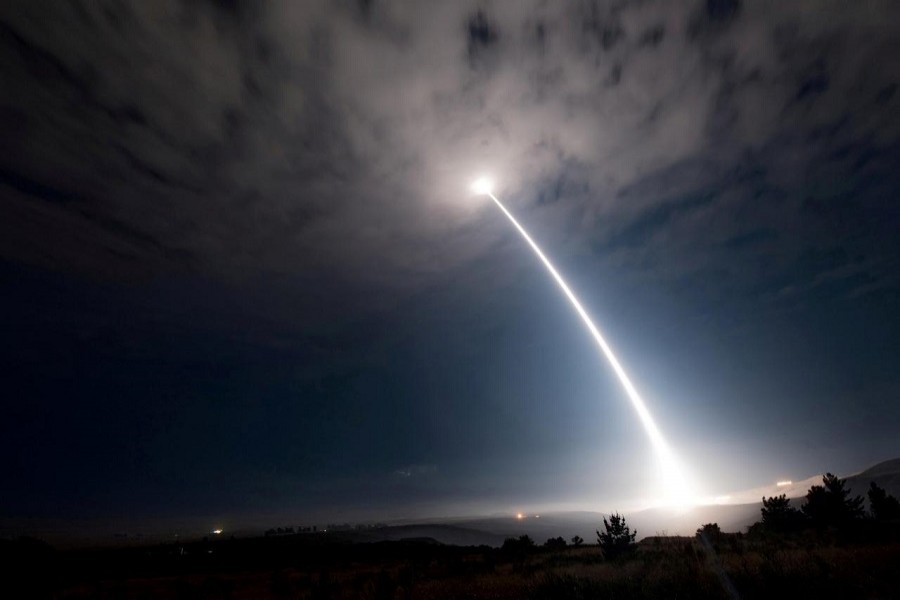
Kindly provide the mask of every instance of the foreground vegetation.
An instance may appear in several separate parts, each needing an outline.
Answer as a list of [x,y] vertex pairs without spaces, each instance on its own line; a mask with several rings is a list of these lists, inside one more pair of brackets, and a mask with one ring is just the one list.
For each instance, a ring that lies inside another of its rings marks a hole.
[[725,534],[713,523],[702,526],[694,537],[648,537],[638,543],[622,515],[611,515],[597,532],[598,545],[586,545],[578,535],[569,542],[553,537],[540,547],[527,536],[508,539],[501,548],[445,546],[426,539],[353,545],[330,535],[220,539],[145,547],[58,552],[37,540],[0,541],[0,563],[3,569],[4,597],[89,598],[207,598],[392,599],[519,598],[569,600],[603,598],[896,598],[900,587],[900,504],[875,486],[869,491],[870,514],[865,513],[861,497],[851,497],[840,479],[827,474],[821,486],[813,486],[799,510],[783,497],[764,498],[760,521],[746,533]]
[[878,533],[891,538],[876,542],[844,538],[834,532],[809,531],[787,536],[732,534],[715,534],[707,547],[699,537],[656,537],[643,539],[626,555],[608,561],[597,544],[560,548],[500,549],[485,547],[449,547],[423,541],[350,545],[293,543],[288,539],[227,540],[145,549],[124,549],[60,554],[32,547],[44,558],[27,566],[20,559],[16,574],[7,574],[6,589],[10,589],[12,575],[27,587],[27,594],[12,594],[5,597],[100,598],[301,598],[308,599],[519,598],[552,599],[628,598],[730,598],[719,575],[723,573],[743,598],[803,597],[832,598],[893,598],[900,589],[900,535]]

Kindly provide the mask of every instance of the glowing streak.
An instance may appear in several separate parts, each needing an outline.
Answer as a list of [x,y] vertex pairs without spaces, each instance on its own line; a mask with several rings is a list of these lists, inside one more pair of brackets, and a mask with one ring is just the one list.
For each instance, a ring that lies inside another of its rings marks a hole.
[[669,503],[677,505],[686,505],[692,501],[692,495],[685,477],[677,460],[661,433],[644,402],[606,341],[566,282],[543,252],[526,231],[492,192],[488,180],[482,179],[473,185],[473,190],[488,195],[516,228],[548,270],[582,319],[616,374],[640,420],[654,448],[663,471],[664,482]]

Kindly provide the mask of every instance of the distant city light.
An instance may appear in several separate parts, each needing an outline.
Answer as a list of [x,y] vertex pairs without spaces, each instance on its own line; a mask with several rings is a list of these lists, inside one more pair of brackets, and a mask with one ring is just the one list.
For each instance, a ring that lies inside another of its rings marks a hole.
[[219,535],[223,533],[223,530],[221,529],[215,529],[211,532],[214,533],[212,534]]
[[792,485],[793,482],[790,480],[786,480],[782,481],[778,481],[776,484],[777,487],[783,487]]
[[516,516],[516,518],[520,520],[524,518],[524,515],[521,513],[517,513]]

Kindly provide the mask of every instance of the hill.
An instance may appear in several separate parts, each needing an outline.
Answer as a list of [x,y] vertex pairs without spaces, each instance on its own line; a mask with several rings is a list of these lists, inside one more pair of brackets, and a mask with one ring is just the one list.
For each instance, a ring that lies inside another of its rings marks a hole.
[[855,475],[850,476],[846,478],[848,487],[852,490],[853,493],[865,496],[872,482],[883,488],[890,494],[896,497],[900,498],[900,459],[894,459],[879,463]]

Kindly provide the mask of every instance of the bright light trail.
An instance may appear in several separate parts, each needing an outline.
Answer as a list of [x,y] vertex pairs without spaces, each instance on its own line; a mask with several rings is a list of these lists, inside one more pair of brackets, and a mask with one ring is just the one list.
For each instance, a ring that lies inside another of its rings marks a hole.
[[696,493],[691,490],[686,477],[677,459],[659,429],[644,402],[610,347],[574,293],[550,261],[522,226],[493,193],[491,183],[488,179],[482,178],[473,183],[472,190],[476,193],[489,196],[524,238],[553,277],[581,318],[616,374],[640,420],[649,438],[659,460],[664,484],[666,505],[685,506],[693,503]]

